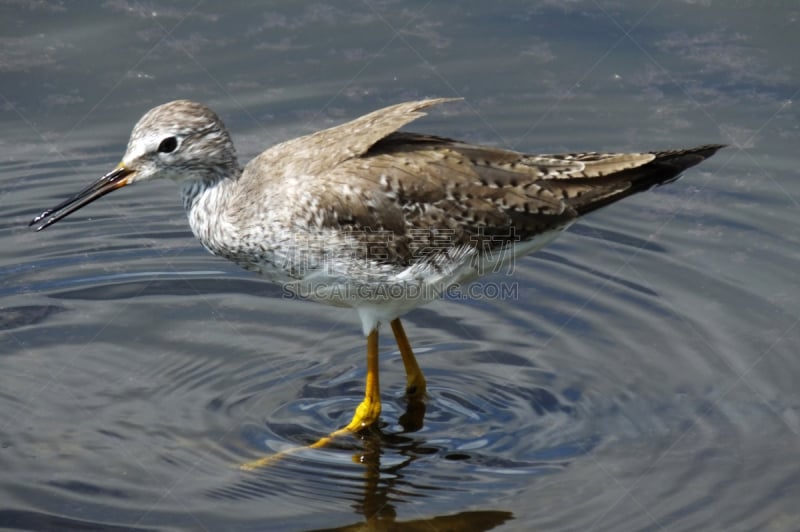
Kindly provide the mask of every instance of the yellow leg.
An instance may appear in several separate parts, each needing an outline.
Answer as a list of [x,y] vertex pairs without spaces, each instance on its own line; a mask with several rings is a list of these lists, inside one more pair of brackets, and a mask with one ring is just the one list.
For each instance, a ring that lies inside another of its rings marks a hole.
[[378,420],[381,409],[379,377],[379,363],[378,330],[374,329],[367,337],[367,368],[365,392],[365,396],[362,402],[357,408],[355,413],[351,421],[344,429],[354,432],[364,429],[374,424]]
[[426,381],[422,372],[417,362],[400,320],[397,318],[391,321],[391,327],[393,332],[404,363],[407,380],[406,394],[409,399],[420,399],[424,397],[426,393]]
[[275,454],[245,463],[238,466],[243,470],[253,470],[271,465],[282,458],[306,448],[323,448],[338,437],[365,429],[377,422],[381,410],[379,376],[379,361],[378,330],[374,329],[367,337],[367,368],[365,398],[357,408],[351,422],[346,426],[337,430],[307,446],[294,447],[282,451]]

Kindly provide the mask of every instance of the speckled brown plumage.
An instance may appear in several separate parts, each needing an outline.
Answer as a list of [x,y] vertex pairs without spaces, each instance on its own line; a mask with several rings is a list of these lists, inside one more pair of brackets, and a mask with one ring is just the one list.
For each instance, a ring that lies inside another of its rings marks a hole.
[[[365,330],[432,299],[447,286],[467,282],[484,273],[487,260],[493,264],[537,249],[582,215],[630,195],[674,179],[680,172],[714,154],[719,144],[682,150],[634,153],[597,153],[533,155],[423,134],[397,131],[447,98],[402,103],[382,109],[335,127],[281,143],[259,154],[241,170],[229,134],[215,113],[201,104],[180,99],[150,110],[135,126],[124,158],[101,192],[75,203],[80,194],[37,218],[43,228],[116,186],[164,176],[182,182],[184,203],[194,233],[209,250],[306,296],[335,305],[383,309],[364,323]],[[377,294],[387,286],[398,289],[398,300],[386,302]],[[431,288],[430,295],[410,296]],[[509,251],[498,260],[498,250]]]

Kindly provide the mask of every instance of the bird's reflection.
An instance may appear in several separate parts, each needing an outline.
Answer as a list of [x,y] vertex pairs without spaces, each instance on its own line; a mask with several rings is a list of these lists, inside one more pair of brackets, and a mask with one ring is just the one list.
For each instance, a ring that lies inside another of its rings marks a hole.
[[405,413],[399,417],[399,423],[406,433],[415,432],[421,429],[423,425],[424,417],[426,410],[426,405],[424,400],[416,398],[409,398],[406,406]]
[[[404,476],[400,472],[420,456],[428,453],[410,438],[401,434],[392,435],[373,430],[363,438],[364,450],[353,458],[364,465],[364,483],[363,498],[353,504],[354,510],[365,520],[336,528],[318,529],[318,531],[392,531],[441,530],[458,531],[462,530],[477,531],[490,530],[513,518],[511,512],[496,510],[473,511],[401,521],[397,521],[397,513],[393,497],[401,491],[395,483]],[[405,450],[401,452],[407,458],[399,463],[382,469],[380,459],[385,447]],[[412,424],[423,422],[421,418],[412,419],[413,414],[424,414],[424,403],[406,411],[406,421]]]
[[[259,460],[260,464],[235,486],[220,489],[209,494],[215,498],[256,498],[276,495],[276,482],[288,477],[285,470],[302,465],[308,472],[308,464],[316,460],[307,453],[329,453],[349,449],[352,453],[348,462],[360,464],[357,473],[363,480],[363,484],[355,488],[344,464],[335,471],[325,457],[320,460],[321,466],[311,468],[316,476],[312,480],[315,489],[323,489],[328,493],[336,493],[349,502],[359,519],[352,524],[317,530],[344,531],[368,530],[372,531],[459,530],[481,531],[490,530],[513,518],[512,512],[500,510],[469,511],[398,521],[398,506],[410,496],[423,497],[426,491],[441,491],[442,486],[426,486],[418,482],[412,482],[403,471],[419,458],[435,454],[438,450],[421,439],[410,434],[422,427],[425,410],[424,401],[410,401],[400,421],[404,431],[400,433],[389,433],[376,426],[355,436],[343,436],[329,441],[330,449],[324,449],[319,445],[294,448],[301,452],[285,452],[268,459]],[[381,457],[389,454],[397,459],[389,465],[382,466]],[[322,486],[326,483],[343,483],[338,489],[334,486]],[[302,482],[292,470],[289,478]],[[326,468],[333,474],[325,476]]]

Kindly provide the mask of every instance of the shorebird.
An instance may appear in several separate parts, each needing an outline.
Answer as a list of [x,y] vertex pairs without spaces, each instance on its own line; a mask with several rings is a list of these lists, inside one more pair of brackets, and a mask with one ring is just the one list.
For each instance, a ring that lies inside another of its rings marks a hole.
[[411,401],[422,401],[427,385],[400,321],[401,315],[442,295],[448,287],[465,284],[519,256],[540,249],[581,216],[633,194],[672,181],[686,169],[713,155],[722,145],[706,145],[687,149],[630,153],[584,153],[537,155],[468,143],[431,135],[397,131],[424,114],[424,109],[453,99],[440,98],[402,103],[383,108],[346,123],[273,146],[240,168],[231,138],[221,119],[207,106],[187,100],[172,101],[149,110],[134,127],[123,159],[114,169],[72,197],[35,217],[30,224],[41,230],[108,193],[134,183],[165,177],[181,183],[183,202],[193,233],[211,253],[219,255],[286,287],[299,296],[357,310],[367,341],[366,393],[349,424],[338,432],[359,431],[376,423],[381,410],[378,359],[378,325],[390,324],[404,364],[407,379],[406,394]]

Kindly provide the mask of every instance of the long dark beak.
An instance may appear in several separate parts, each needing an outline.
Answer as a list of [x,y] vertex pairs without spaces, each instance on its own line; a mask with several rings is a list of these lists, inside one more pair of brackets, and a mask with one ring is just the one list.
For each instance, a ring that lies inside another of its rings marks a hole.
[[130,183],[129,176],[134,172],[121,164],[83,190],[56,206],[43,212],[34,218],[28,225],[32,226],[38,224],[35,231],[40,231],[45,228],[103,196]]

